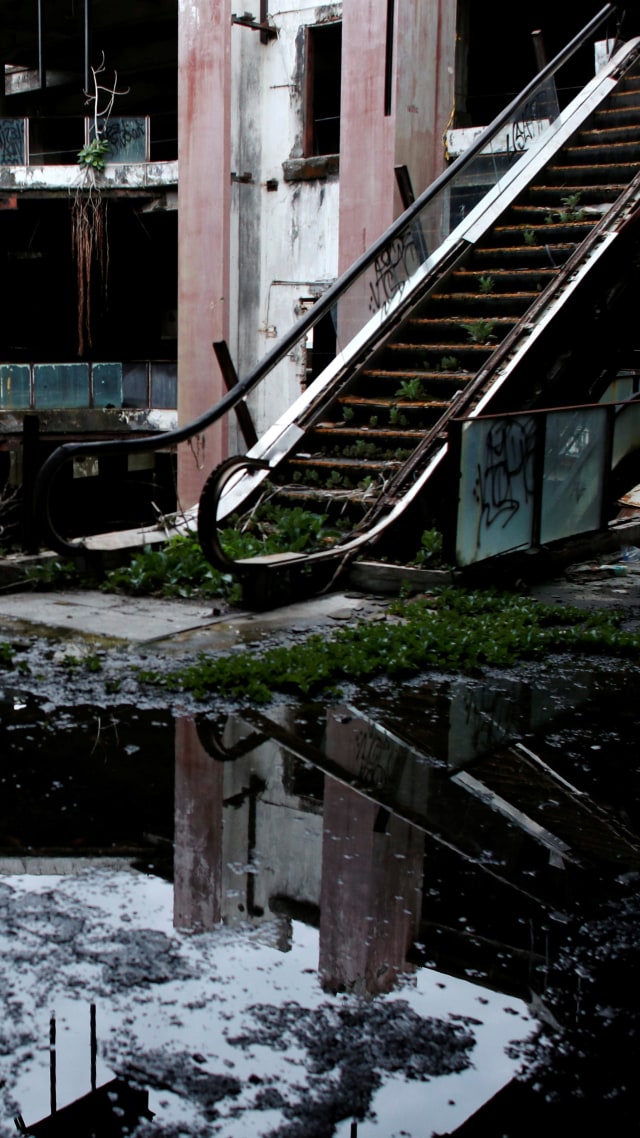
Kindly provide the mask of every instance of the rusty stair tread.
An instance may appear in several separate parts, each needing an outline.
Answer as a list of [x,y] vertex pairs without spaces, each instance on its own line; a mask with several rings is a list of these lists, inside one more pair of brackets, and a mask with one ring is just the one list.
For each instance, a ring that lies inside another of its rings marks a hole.
[[630,141],[634,141],[638,146],[637,115],[637,108],[633,108],[634,118],[627,124],[607,124],[600,126],[595,125],[580,136],[580,140],[585,146],[614,144],[618,142],[625,143],[628,135],[632,135]]
[[[449,382],[455,379],[469,380],[471,374],[469,371],[450,369],[452,370],[444,370],[398,369],[370,368],[360,374],[376,378],[394,380],[411,379],[416,378],[422,381]],[[345,396],[342,401],[350,401],[351,397]]]
[[399,438],[408,441],[414,441],[422,436],[421,430],[410,430],[401,428],[395,429],[379,427],[374,428],[366,427],[346,428],[340,423],[334,424],[318,424],[313,429],[313,435],[337,437],[345,441],[354,437],[360,440],[367,440],[375,443]]
[[[535,299],[538,295],[538,290],[505,291],[497,293],[494,288],[489,292],[482,292],[479,288],[475,292],[464,290],[434,294],[430,302],[448,301],[470,302],[480,300],[494,300],[498,298],[505,301],[511,300],[516,301],[529,298]],[[478,272],[478,276],[481,277],[485,274]]]
[[634,136],[627,139],[605,142],[593,141],[595,142],[585,141],[581,138],[577,143],[563,148],[562,153],[563,157],[574,155],[583,156],[589,165],[598,163],[590,163],[589,159],[604,152],[606,156],[607,163],[616,164],[620,158],[626,159],[626,151],[637,152],[640,147],[640,142],[636,131]]
[[390,352],[394,354],[402,353],[415,355],[419,351],[459,356],[466,354],[479,357],[484,357],[495,349],[495,343],[480,344],[471,342],[460,341],[436,342],[422,345],[414,343],[395,343],[389,344],[384,348],[385,353]]
[[[554,165],[546,167],[545,172],[548,178],[565,178],[586,177],[599,178],[608,167],[602,164],[586,165],[569,163],[565,165]],[[635,162],[617,163],[613,169],[616,177],[622,176],[625,187],[640,167],[640,160]]]
[[[426,398],[422,400],[418,400],[411,402],[401,401],[396,397],[386,397],[367,393],[366,395],[348,395],[341,397],[340,402],[342,406],[349,406],[354,408],[375,407],[383,411],[397,407],[399,411],[407,409],[428,409],[434,407],[448,406],[448,400]],[[344,426],[339,422],[336,429],[347,432],[351,429],[351,424]],[[467,373],[462,377],[466,383],[470,377],[470,373]],[[371,428],[372,431],[378,428]]]
[[339,466],[349,470],[363,471],[367,473],[377,470],[381,467],[391,467],[396,468],[402,464],[402,459],[381,458],[374,459],[331,456],[300,456],[296,455],[288,460],[289,465],[297,467],[302,466],[311,466],[325,468],[330,471]]

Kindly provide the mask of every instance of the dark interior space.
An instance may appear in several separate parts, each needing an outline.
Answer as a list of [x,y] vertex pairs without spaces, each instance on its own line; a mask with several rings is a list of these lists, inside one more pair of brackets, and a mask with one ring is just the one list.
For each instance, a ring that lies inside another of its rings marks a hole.
[[[93,114],[94,104],[85,97],[95,92],[92,69],[105,68],[99,79],[105,88],[118,90],[111,112],[113,116],[151,116],[151,159],[157,161],[177,158],[177,0],[142,0],[133,6],[124,0],[52,0],[39,4],[13,0],[0,0],[0,57],[8,70],[4,92],[0,90],[0,114],[11,117],[31,117],[32,149],[46,153],[43,161],[55,161],[57,154],[80,149],[83,139],[76,145],[76,134],[82,124],[78,120]],[[35,120],[54,119],[41,129],[44,140],[41,144]],[[104,109],[109,98],[108,92],[101,92],[99,109]]]
[[305,148],[308,155],[338,154],[340,148],[340,119],[342,28],[341,22],[331,22],[327,24],[309,27],[307,31],[307,57],[306,132]]
[[[456,97],[456,126],[487,125],[526,85],[538,71],[532,33],[539,30],[547,61],[551,60],[604,6],[597,0],[580,3],[557,4],[549,0],[537,0],[536,4],[511,5],[507,11],[495,0],[480,4],[473,0],[458,0],[458,89]],[[593,48],[589,47],[580,52],[571,67],[563,70],[558,93],[561,106],[565,106],[594,73]],[[596,36],[603,39],[614,36],[616,28],[613,20]]]
[[[91,346],[87,344],[81,357],[95,360],[176,359],[175,327],[169,319],[177,304],[177,211],[144,211],[142,202],[130,197],[106,200],[106,280],[94,258],[92,273]],[[20,200],[15,210],[0,211],[0,258],[4,279],[12,283],[4,297],[4,318],[0,326],[0,359],[30,362],[78,359],[78,303],[77,270],[72,253],[71,228],[73,197],[51,200]]]

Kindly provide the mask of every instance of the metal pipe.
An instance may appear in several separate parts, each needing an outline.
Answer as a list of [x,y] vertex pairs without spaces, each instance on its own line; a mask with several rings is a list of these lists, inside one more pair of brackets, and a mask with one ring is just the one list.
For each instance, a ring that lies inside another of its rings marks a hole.
[[84,88],[85,94],[89,93],[90,86],[91,66],[91,0],[84,0]]
[[42,91],[46,88],[46,71],[44,49],[43,24],[43,0],[37,0],[37,28],[38,50],[38,68],[39,86]]

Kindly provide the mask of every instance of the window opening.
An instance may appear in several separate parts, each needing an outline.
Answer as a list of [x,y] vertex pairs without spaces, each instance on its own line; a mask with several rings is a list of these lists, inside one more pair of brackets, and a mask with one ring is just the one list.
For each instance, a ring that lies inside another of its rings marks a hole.
[[342,26],[340,22],[307,27],[307,69],[305,128],[305,152],[307,156],[339,153],[340,141],[340,106]]

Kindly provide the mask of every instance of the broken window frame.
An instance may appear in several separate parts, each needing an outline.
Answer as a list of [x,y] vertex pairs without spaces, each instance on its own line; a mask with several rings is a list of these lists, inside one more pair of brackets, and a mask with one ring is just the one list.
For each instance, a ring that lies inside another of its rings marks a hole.
[[[305,157],[312,157],[338,154],[340,149],[340,98],[342,21],[336,20],[314,25],[308,25],[305,30],[305,80],[304,103],[304,130],[303,145]],[[333,64],[334,77],[337,81],[337,115],[318,116],[317,111],[318,98],[318,85],[323,73],[332,71]],[[332,51],[335,47],[334,39],[339,33],[340,51],[337,61]],[[333,145],[324,144],[319,138],[318,128],[322,123],[322,134],[327,136]]]

